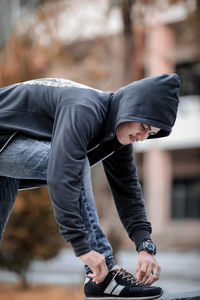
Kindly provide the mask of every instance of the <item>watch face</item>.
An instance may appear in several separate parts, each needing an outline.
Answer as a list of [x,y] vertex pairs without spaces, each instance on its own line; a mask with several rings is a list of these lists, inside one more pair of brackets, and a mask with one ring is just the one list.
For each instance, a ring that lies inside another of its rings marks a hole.
[[143,245],[143,247],[148,253],[152,254],[156,252],[156,246],[150,241],[145,241]]

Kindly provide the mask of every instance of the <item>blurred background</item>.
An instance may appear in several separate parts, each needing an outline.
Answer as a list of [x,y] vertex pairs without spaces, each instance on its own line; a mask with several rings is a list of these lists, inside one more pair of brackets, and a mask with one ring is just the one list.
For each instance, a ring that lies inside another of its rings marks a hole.
[[[181,81],[181,98],[177,120],[172,134],[167,138],[154,141],[149,141],[134,145],[134,154],[146,204],[148,217],[153,227],[153,239],[159,250],[156,256],[162,268],[162,275],[158,284],[162,286],[166,292],[190,291],[200,289],[200,37],[200,0],[194,0],[19,0],[0,0],[0,87],[14,83],[41,77],[59,77],[74,80],[102,90],[113,91],[130,82],[149,76],[175,72],[179,74]],[[47,188],[42,188],[19,193],[5,232],[0,252],[0,299],[69,299],[83,299],[82,283],[84,279],[83,267],[72,251],[59,234],[54,218]],[[101,224],[113,247],[117,263],[135,274],[137,258],[135,247],[129,239],[118,218],[110,190],[101,165],[92,168],[93,188]]]

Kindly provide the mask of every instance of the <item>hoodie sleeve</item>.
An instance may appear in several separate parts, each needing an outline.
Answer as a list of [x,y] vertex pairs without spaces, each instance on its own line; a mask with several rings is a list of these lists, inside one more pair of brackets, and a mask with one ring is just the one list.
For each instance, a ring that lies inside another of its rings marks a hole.
[[80,212],[79,200],[82,182],[82,173],[86,155],[86,151],[88,142],[95,134],[98,124],[96,117],[92,110],[85,106],[81,105],[65,105],[58,108],[55,115],[52,142],[52,146],[48,169],[48,173],[47,178],[50,196],[53,206],[55,218],[59,226],[59,230],[66,242],[70,242],[76,255],[79,256],[92,250],[87,241],[87,234]]
[[151,224],[147,220],[145,208],[140,185],[138,181],[138,177],[136,167],[134,161],[133,154],[133,150],[131,145],[127,145],[115,151],[113,155],[103,161],[103,163],[106,175],[111,188],[118,212],[121,220],[131,240],[135,242],[136,248],[142,240],[146,239],[150,239],[151,229]]

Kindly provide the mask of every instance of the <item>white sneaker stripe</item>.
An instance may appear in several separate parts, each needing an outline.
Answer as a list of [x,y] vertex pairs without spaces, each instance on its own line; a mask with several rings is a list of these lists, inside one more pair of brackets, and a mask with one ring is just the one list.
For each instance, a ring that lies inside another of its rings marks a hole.
[[86,277],[84,284],[88,283],[90,280],[90,278],[88,277]]
[[125,286],[121,285],[117,285],[117,287],[113,290],[112,295],[117,295],[117,297]]
[[117,285],[117,282],[113,279],[112,279],[107,287],[104,291],[104,293],[111,294],[113,290],[114,290]]

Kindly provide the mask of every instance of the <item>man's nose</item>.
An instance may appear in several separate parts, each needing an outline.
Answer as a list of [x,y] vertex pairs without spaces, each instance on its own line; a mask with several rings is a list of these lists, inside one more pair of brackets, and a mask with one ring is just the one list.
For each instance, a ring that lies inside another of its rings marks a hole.
[[148,138],[148,133],[146,132],[142,133],[138,133],[136,136],[138,141],[143,141]]

